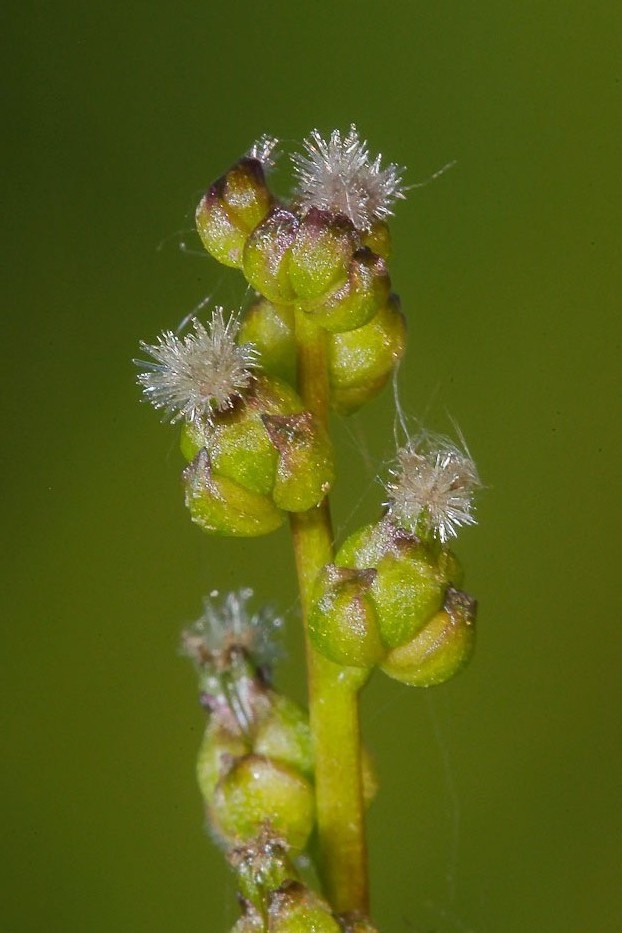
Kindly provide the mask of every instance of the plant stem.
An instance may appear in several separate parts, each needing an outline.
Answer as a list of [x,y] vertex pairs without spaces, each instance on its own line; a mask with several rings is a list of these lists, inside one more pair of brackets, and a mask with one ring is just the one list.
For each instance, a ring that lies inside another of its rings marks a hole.
[[[367,860],[361,770],[361,748],[357,697],[360,681],[351,669],[344,669],[315,652],[306,636],[310,720],[314,745],[317,818],[323,878],[333,907],[338,912],[357,911],[368,912]],[[291,515],[291,523],[305,629],[314,581],[320,569],[334,558],[329,506],[326,498],[319,506],[307,512]],[[309,315],[296,310],[296,333],[298,353],[298,388],[305,404],[325,426],[328,420],[328,379],[325,332],[314,324]]]

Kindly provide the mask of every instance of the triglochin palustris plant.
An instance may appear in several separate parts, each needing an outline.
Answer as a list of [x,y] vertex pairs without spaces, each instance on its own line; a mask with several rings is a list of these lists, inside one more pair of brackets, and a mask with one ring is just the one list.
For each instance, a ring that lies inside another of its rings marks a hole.
[[[220,263],[241,270],[253,294],[245,311],[228,315],[218,306],[207,323],[193,318],[191,330],[180,336],[168,330],[140,348],[147,357],[138,379],[146,398],[172,422],[180,422],[185,498],[192,520],[210,534],[241,537],[268,534],[290,521],[308,649],[309,713],[280,693],[271,680],[281,619],[268,609],[251,609],[252,591],[244,589],[206,599],[202,616],[182,634],[182,649],[197,669],[200,700],[209,717],[196,770],[210,828],[236,874],[242,914],[233,930],[244,931],[374,931],[369,912],[364,814],[376,788],[371,761],[359,738],[358,693],[375,667],[403,683],[427,688],[451,678],[469,659],[474,643],[476,601],[462,590],[462,570],[449,544],[463,526],[474,524],[473,497],[481,485],[476,468],[465,447],[426,432],[406,438],[385,481],[386,498],[377,520],[355,531],[336,549],[332,537],[328,500],[336,475],[329,429],[330,411],[346,415],[361,408],[385,386],[406,348],[406,321],[387,271],[392,244],[387,223],[397,200],[404,198],[403,169],[372,155],[353,124],[345,134],[335,128],[326,139],[315,129],[290,157],[295,184],[289,204],[274,196],[265,180],[277,157],[279,140],[265,134],[207,191],[196,209],[197,230],[206,249]],[[305,851],[314,831],[323,894],[312,892],[300,877],[293,859]]]

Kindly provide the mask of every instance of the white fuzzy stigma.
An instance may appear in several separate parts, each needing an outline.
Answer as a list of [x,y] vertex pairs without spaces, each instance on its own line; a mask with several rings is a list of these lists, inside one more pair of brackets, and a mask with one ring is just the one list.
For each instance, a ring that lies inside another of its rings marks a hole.
[[456,535],[460,527],[477,523],[473,513],[473,495],[482,486],[475,464],[468,454],[460,450],[446,438],[421,435],[397,452],[398,467],[392,471],[393,479],[386,487],[389,494],[388,513],[392,522],[402,525],[414,533],[430,532],[438,536],[443,544]]
[[171,423],[180,421],[209,423],[214,413],[231,408],[234,400],[248,388],[253,376],[253,370],[258,364],[258,353],[251,344],[238,345],[235,340],[239,327],[239,319],[234,314],[225,322],[222,308],[216,307],[206,328],[198,319],[193,320],[193,331],[181,338],[170,331],[163,332],[153,346],[141,341],[141,349],[153,358],[149,361],[135,361],[147,369],[138,376],[138,383],[142,386],[145,397],[155,408],[164,410]]
[[292,154],[292,160],[297,181],[296,195],[304,211],[313,207],[346,215],[358,230],[368,230],[375,220],[382,220],[393,213],[392,206],[396,199],[405,198],[402,180],[403,169],[392,163],[381,169],[381,154],[377,155],[373,161],[369,155],[367,142],[359,137],[356,127],[352,124],[348,133],[343,138],[339,130],[333,130],[328,140],[323,139],[318,131],[314,130],[304,142],[306,154]]

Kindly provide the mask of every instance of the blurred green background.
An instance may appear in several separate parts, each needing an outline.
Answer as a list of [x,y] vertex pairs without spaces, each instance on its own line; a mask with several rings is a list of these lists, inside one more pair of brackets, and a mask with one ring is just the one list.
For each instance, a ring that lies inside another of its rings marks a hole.
[[[621,17],[616,3],[326,2],[130,2],[123,5],[63,1],[11,3],[3,15],[4,120],[3,499],[5,542],[3,561],[3,859],[0,928],[4,933],[101,931],[226,932],[236,914],[232,878],[204,831],[193,766],[203,724],[191,669],[176,656],[179,629],[199,614],[203,593],[247,585],[288,614],[288,658],[278,682],[300,700],[304,695],[293,566],[286,532],[254,541],[211,540],[190,524],[181,500],[176,432],[140,403],[133,364],[138,342],[176,325],[205,297],[233,308],[245,299],[241,276],[200,255],[191,222],[198,194],[264,131],[293,144],[311,131],[357,124],[373,150],[406,167],[413,184],[455,158],[457,166],[398,205],[392,277],[410,321],[410,348],[399,378],[402,407],[432,430],[462,429],[488,488],[480,498],[480,526],[463,532],[457,548],[480,604],[480,644],[471,668],[449,685],[420,693],[376,676],[363,696],[365,734],[376,755],[383,789],[369,817],[374,915],[383,933],[515,933],[619,930],[622,749],[620,741],[619,478],[622,447],[614,425],[620,398],[619,231]],[[393,410],[389,391],[356,418],[335,422],[341,480],[334,498],[339,537],[375,515],[392,451]]]

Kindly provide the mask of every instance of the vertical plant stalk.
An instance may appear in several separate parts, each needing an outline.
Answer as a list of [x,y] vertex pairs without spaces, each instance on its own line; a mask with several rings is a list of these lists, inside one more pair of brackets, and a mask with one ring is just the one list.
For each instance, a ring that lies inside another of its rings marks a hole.
[[[326,659],[315,651],[306,636],[306,646],[310,719],[314,742],[317,819],[321,858],[321,869],[328,896],[337,912],[357,911],[368,912],[367,858],[361,771],[361,749],[358,704],[359,681],[354,682],[348,671]],[[334,558],[329,502],[325,499],[319,506],[307,512],[291,514],[291,525],[304,622],[306,631],[313,584],[320,569]],[[328,379],[325,332],[315,324],[309,315],[296,310],[296,325],[298,388],[305,405],[326,427],[328,419]]]

